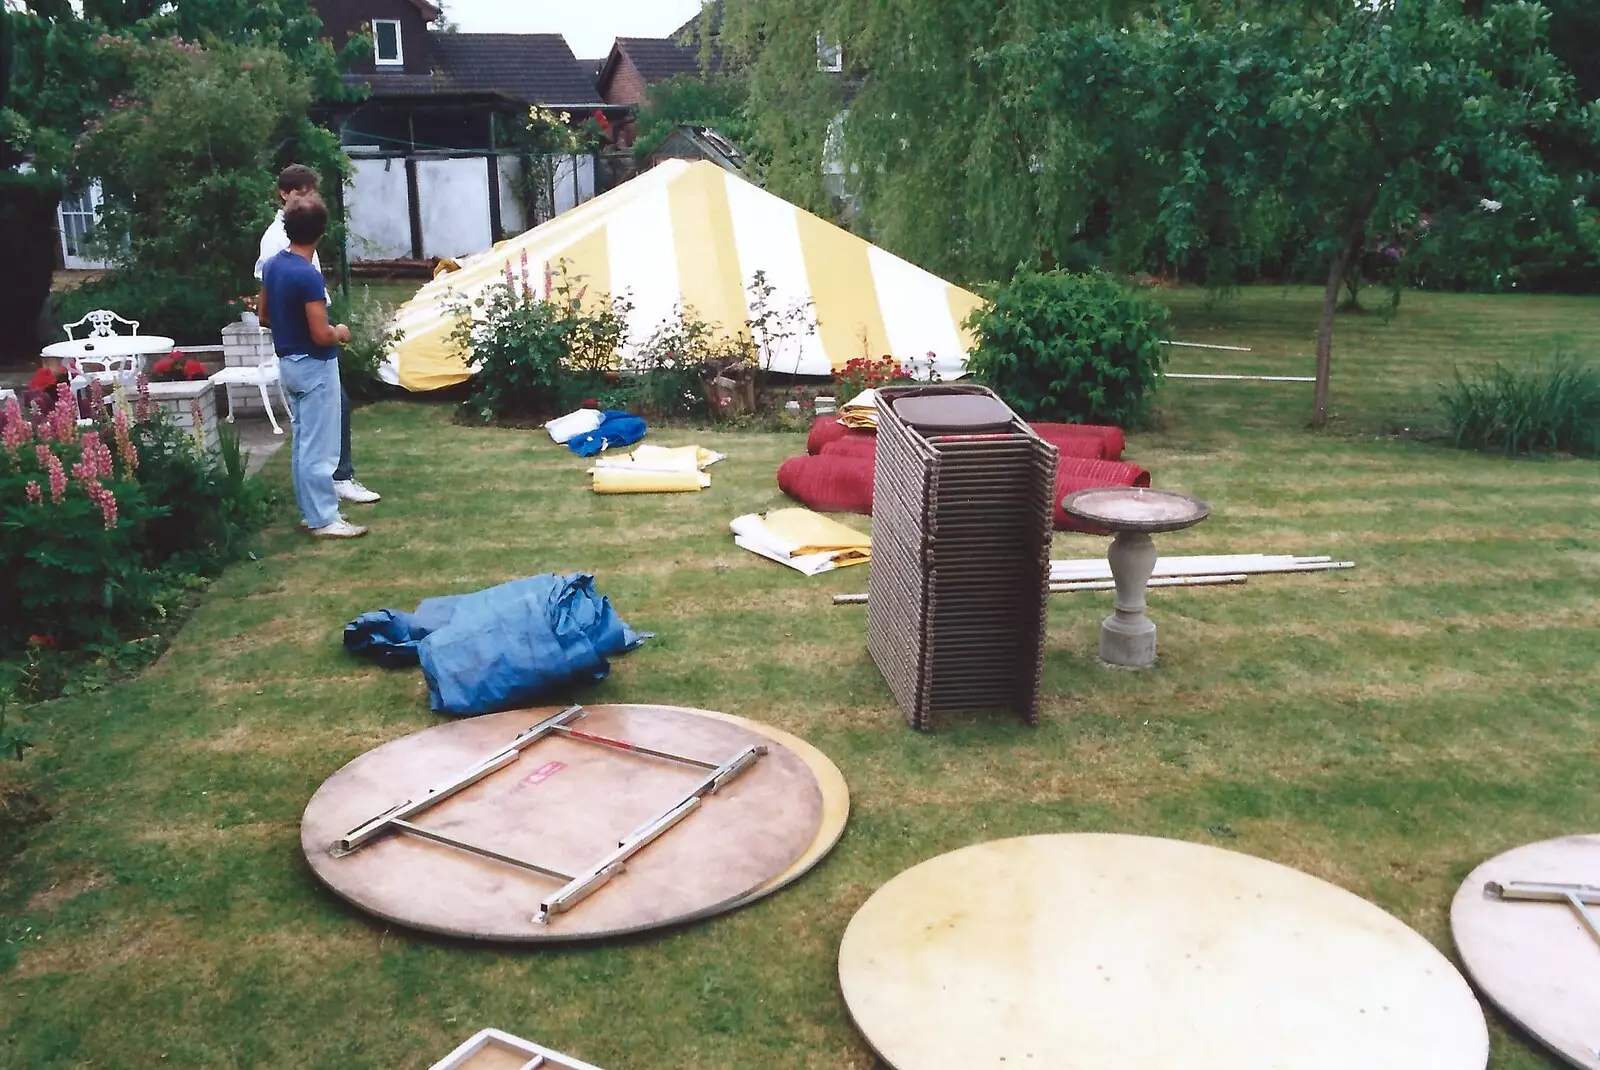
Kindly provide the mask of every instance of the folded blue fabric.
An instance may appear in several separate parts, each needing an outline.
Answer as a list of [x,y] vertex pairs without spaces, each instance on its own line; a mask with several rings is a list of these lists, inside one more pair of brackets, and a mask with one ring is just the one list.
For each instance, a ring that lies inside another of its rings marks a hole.
[[598,681],[609,674],[609,657],[637,648],[645,638],[628,627],[604,596],[594,590],[592,575],[580,573],[568,576],[546,575],[521,579],[471,594],[424,600],[413,615],[389,609],[363,614],[345,627],[345,649],[391,666],[421,664],[433,711],[458,716],[470,716],[528,704],[544,694],[577,681]]
[[643,419],[622,411],[606,411],[600,425],[592,431],[575,436],[568,441],[569,449],[580,456],[587,457],[595,455],[607,449],[631,445],[641,440],[647,432],[647,425]]

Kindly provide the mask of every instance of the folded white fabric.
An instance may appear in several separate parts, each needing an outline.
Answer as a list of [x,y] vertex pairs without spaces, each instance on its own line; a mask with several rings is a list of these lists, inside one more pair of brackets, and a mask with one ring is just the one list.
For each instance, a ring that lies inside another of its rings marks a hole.
[[638,447],[630,454],[618,456],[601,456],[596,458],[590,471],[605,469],[675,473],[699,472],[724,459],[725,455],[698,446],[666,447],[646,444]]
[[599,409],[582,409],[547,422],[545,427],[554,442],[564,444],[574,437],[595,430],[604,421],[604,415]]

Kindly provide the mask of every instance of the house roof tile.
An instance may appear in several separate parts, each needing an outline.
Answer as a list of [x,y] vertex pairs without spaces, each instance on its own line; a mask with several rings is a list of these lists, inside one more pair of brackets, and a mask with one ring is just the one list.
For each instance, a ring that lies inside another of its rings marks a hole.
[[574,57],[565,39],[560,34],[515,34],[430,32],[434,69],[432,74],[380,72],[346,77],[346,82],[369,85],[374,98],[477,95],[496,96],[526,104],[595,107],[602,106],[591,70]]

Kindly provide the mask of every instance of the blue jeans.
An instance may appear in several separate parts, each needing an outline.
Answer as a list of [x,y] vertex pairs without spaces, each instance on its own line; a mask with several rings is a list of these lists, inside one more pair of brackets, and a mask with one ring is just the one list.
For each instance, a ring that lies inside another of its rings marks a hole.
[[291,463],[293,488],[297,504],[307,525],[314,529],[327,526],[339,520],[338,499],[333,486],[333,474],[339,461],[341,432],[341,389],[337,360],[320,360],[301,355],[281,357],[279,365],[280,381],[286,394],[292,422]]
[[341,388],[341,441],[339,463],[332,477],[336,482],[354,480],[354,471],[351,450],[350,400],[347,392]]

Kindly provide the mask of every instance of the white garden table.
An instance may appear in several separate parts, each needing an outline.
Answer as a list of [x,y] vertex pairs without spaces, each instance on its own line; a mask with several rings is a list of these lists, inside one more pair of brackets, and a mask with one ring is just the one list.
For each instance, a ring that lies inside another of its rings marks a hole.
[[[95,375],[125,371],[135,375],[142,370],[147,357],[171,352],[176,346],[171,337],[148,335],[107,335],[60,342],[47,346],[41,352],[41,357],[61,361],[72,374]],[[87,369],[84,364],[100,364],[101,368]]]

